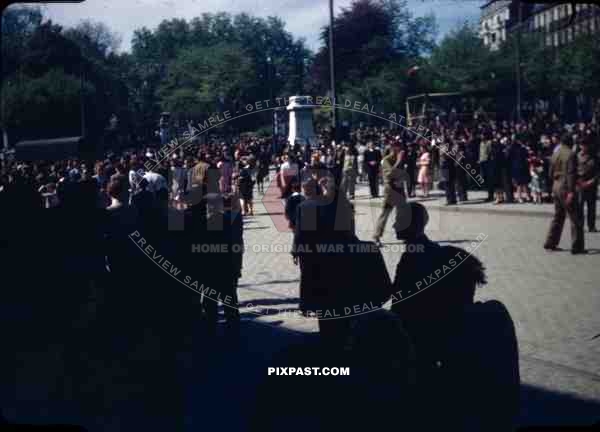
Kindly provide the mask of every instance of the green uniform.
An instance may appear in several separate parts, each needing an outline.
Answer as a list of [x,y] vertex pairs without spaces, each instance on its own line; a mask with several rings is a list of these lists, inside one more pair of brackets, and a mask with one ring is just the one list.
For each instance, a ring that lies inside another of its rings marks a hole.
[[350,153],[346,153],[344,157],[342,177],[342,190],[345,195],[346,191],[350,196],[351,199],[353,199],[355,195],[355,191],[356,179],[358,173],[357,166],[356,156]]
[[559,148],[555,151],[551,159],[550,170],[550,177],[552,181],[552,193],[554,201],[555,211],[544,247],[547,248],[555,248],[559,244],[566,216],[569,216],[571,227],[572,251],[580,251],[584,249],[584,245],[583,226],[578,209],[576,197],[574,195],[571,202],[567,203],[567,194],[571,193],[575,194],[576,178],[577,174],[576,169],[576,155],[567,145],[561,144]]
[[395,228],[401,230],[407,228],[411,220],[405,221],[402,217],[402,211],[406,203],[406,195],[404,189],[404,183],[408,178],[406,172],[402,167],[402,162],[397,163],[398,155],[392,153],[382,159],[382,171],[384,187],[383,208],[376,225],[375,238],[378,240],[383,234],[387,220],[392,210],[395,209]]
[[[577,188],[577,197],[579,214],[583,225],[584,208],[587,204],[587,222],[589,231],[595,231],[596,227],[595,223],[596,215],[597,187],[598,182],[597,167],[597,162],[593,154],[585,154],[581,151],[577,156],[577,179],[581,186]],[[590,185],[583,186],[588,183]]]

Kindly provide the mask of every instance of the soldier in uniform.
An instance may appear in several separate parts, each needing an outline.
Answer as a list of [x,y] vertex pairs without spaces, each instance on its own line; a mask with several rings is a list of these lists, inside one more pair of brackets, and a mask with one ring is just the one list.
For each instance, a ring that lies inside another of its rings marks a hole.
[[466,142],[464,138],[461,138],[456,144],[456,158],[454,162],[455,170],[455,179],[456,189],[458,196],[459,201],[463,202],[468,201],[467,184],[468,186],[468,173],[462,165],[467,165],[469,161],[466,157]]
[[355,189],[357,174],[357,153],[356,149],[348,144],[346,144],[344,148],[343,168],[342,185],[341,190],[344,195],[348,193],[351,200],[355,199]]
[[406,203],[406,194],[404,190],[404,183],[407,179],[406,171],[402,168],[405,161],[405,156],[399,141],[393,141],[390,154],[382,159],[382,171],[384,186],[384,195],[382,211],[377,221],[374,241],[379,245],[381,245],[380,239],[382,236],[389,216],[392,210],[395,209],[395,221],[394,226],[401,230],[407,226],[405,221],[401,220],[403,207]]
[[584,246],[583,226],[577,204],[575,195],[577,171],[576,162],[576,155],[571,149],[569,145],[570,137],[565,133],[560,140],[560,146],[557,148],[552,156],[550,166],[550,177],[552,180],[552,193],[554,201],[555,211],[544,247],[547,250],[556,250],[559,243],[563,228],[566,215],[568,214],[571,225],[571,232],[572,242],[571,253],[576,254],[585,253]]
[[597,171],[597,162],[595,156],[592,152],[592,145],[591,136],[587,136],[580,142],[581,150],[577,156],[577,197],[579,216],[583,225],[584,208],[587,204],[587,223],[589,232],[596,232],[595,222],[596,216],[596,207],[598,180]]

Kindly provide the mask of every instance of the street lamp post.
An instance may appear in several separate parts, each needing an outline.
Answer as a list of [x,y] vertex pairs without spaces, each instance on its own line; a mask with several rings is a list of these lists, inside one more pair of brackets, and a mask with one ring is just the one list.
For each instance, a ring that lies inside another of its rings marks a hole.
[[334,17],[333,12],[333,0],[329,0],[329,52],[330,74],[330,80],[332,103],[332,117],[331,115],[332,124],[331,126],[335,136],[337,128],[336,127],[337,122],[336,109],[335,75],[334,64],[333,30]]
[[85,124],[85,70],[84,61],[82,55],[81,66],[80,89],[80,106],[81,128],[81,136],[84,137],[86,133]]
[[[275,76],[274,70],[274,66],[272,66],[272,60],[269,55],[267,58],[267,80],[269,87],[269,100],[272,101],[273,99],[273,85],[272,81]],[[274,109],[272,112],[272,120],[271,118],[272,126],[272,133],[271,148],[272,152],[276,152],[276,139],[277,129],[276,125],[277,121],[277,111]]]
[[518,21],[517,25],[516,46],[515,52],[516,58],[516,77],[517,99],[516,109],[517,119],[520,123],[521,119],[521,61],[520,48],[521,38],[522,16],[522,6],[520,1],[517,2],[518,8]]

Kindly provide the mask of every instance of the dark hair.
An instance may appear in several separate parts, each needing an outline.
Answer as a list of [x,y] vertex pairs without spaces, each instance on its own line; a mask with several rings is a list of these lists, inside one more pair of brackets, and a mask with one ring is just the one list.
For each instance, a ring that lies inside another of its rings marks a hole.
[[567,145],[571,145],[572,143],[572,134],[568,133],[563,133],[560,137],[560,142]]
[[119,198],[122,196],[123,192],[123,186],[122,182],[117,180],[112,180],[114,181],[110,181],[107,188],[107,192],[109,196],[115,198]]
[[485,272],[485,268],[482,262],[471,253],[463,249],[452,246],[443,246],[441,250],[439,263],[450,266],[451,270],[439,281],[439,289],[443,291],[442,294],[445,298],[453,297],[447,300],[449,304],[457,304],[461,305],[473,303],[476,288],[487,283]]
[[307,177],[302,183],[302,187],[307,190],[316,195],[318,190],[318,184],[316,180],[311,177]]
[[[405,319],[409,320],[426,321],[443,320],[447,317],[462,313],[464,307],[474,302],[474,297],[477,286],[486,284],[485,268],[479,259],[463,249],[452,246],[441,246],[426,257],[427,263],[423,273],[417,276],[418,292],[410,296],[397,304],[394,309]],[[430,278],[435,275],[433,282]],[[429,282],[424,282],[426,277]]]
[[429,217],[427,210],[422,204],[415,202],[410,202],[401,206],[398,220],[394,227],[398,239],[410,240],[415,238],[424,233]]

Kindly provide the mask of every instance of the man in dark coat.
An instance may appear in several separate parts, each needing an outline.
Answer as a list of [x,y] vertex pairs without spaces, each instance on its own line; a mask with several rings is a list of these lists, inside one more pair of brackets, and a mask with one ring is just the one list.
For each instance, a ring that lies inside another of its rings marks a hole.
[[379,185],[378,181],[379,169],[382,157],[379,149],[376,149],[373,142],[369,141],[367,149],[364,154],[364,162],[365,170],[367,173],[369,185],[371,196],[371,198],[377,198],[379,195]]
[[596,227],[595,223],[596,215],[596,207],[598,184],[598,164],[596,159],[596,155],[592,152],[591,145],[592,144],[591,137],[585,137],[581,143],[581,150],[577,156],[577,194],[580,218],[584,217],[584,207],[587,206],[587,221],[589,232],[596,232]]
[[207,220],[200,225],[200,231],[197,236],[198,243],[195,243],[202,266],[206,271],[202,272],[200,282],[209,289],[203,293],[202,302],[206,317],[209,334],[214,335],[216,330],[217,320],[217,307],[219,302],[223,304],[226,321],[228,330],[237,332],[239,325],[239,317],[237,291],[237,283],[241,275],[243,251],[243,227],[240,213],[232,210],[232,195],[207,194]]
[[486,201],[490,202],[494,200],[494,182],[493,175],[494,166],[493,168],[494,161],[492,158],[492,138],[491,133],[485,132],[481,138],[479,152],[479,157],[480,173],[484,180],[484,187],[487,192],[487,197]]
[[417,180],[417,150],[415,145],[416,144],[412,143],[407,146],[405,167],[407,175],[407,189],[408,197],[415,197],[415,192]]
[[454,142],[450,141],[448,147],[440,151],[440,168],[444,174],[445,185],[446,205],[453,205],[457,203],[456,194],[456,166],[455,155],[456,155]]
[[[389,298],[391,286],[382,255],[374,243],[360,242],[353,233],[353,219],[352,210],[347,200],[339,194],[335,195],[330,191],[323,197],[309,192],[316,187],[314,180],[310,180],[303,186],[308,193],[307,199],[298,206],[294,239],[293,257],[300,267],[301,274],[300,289],[300,308],[304,313],[319,319],[319,329],[323,339],[334,345],[342,342],[351,322],[352,315],[377,309]],[[367,297],[371,300],[366,305],[357,301]],[[369,295],[365,296],[364,290],[369,290]]]

